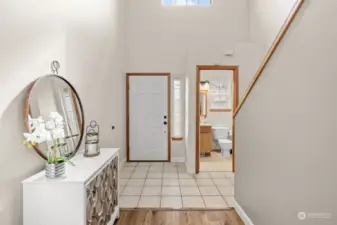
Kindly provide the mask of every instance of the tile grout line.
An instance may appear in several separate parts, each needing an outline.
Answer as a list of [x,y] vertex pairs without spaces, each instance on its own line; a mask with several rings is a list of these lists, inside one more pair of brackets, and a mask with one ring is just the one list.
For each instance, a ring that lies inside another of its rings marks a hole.
[[[180,186],[179,177],[178,169],[176,168],[175,167],[175,171],[178,177],[179,178],[166,178],[169,179],[177,179],[178,181],[178,186],[180,191],[180,195],[169,195],[165,196],[166,198],[175,197],[180,197],[181,203],[181,207],[182,205],[182,195]],[[165,167],[163,170],[163,175],[164,175],[165,171]],[[171,171],[166,171],[169,173],[174,173]],[[175,186],[166,186],[169,187],[178,187],[174,185]],[[163,187],[167,187],[165,186],[162,184]],[[164,176],[163,176],[163,180],[164,180]],[[164,197],[163,194],[162,197]],[[173,206],[172,208],[174,208]]]
[[[199,191],[204,204],[204,207],[207,208],[206,203],[204,197],[204,196],[201,192],[199,185],[198,187]],[[209,175],[209,176],[212,182],[214,181],[212,180],[209,172],[206,173]]]
[[[182,204],[182,208],[185,208],[184,203],[184,196],[185,198],[188,197],[193,197],[193,195],[189,195],[183,196],[183,194],[181,191],[181,198]],[[197,184],[196,179],[195,177],[192,178],[188,178],[186,179],[191,179],[195,181]],[[198,188],[200,195],[201,195],[199,188]]]
[[[231,207],[229,203],[227,201],[223,195],[223,197],[226,203],[229,207]],[[234,186],[235,187],[234,185],[236,184],[233,182],[232,181],[231,179],[231,181],[233,187],[233,191],[236,191],[235,190]],[[234,194],[236,193],[234,192],[232,196],[231,194],[230,197],[233,197],[235,201]],[[228,178],[227,175],[227,173],[225,174],[226,178]],[[229,178],[232,179],[234,179],[234,177],[231,177]],[[234,173],[232,172],[230,173],[233,173],[233,176],[234,176]]]
[[[220,195],[225,202],[228,208],[229,207],[230,207],[226,200],[222,194],[218,186],[214,183],[216,188],[218,190],[220,194]],[[225,173],[225,178],[223,179],[227,179],[227,177]],[[212,181],[214,182],[213,179],[212,177]]]
[[214,182],[212,177],[212,180],[215,185],[215,186],[223,200],[224,200],[227,206],[228,206],[227,202],[226,201],[222,195],[221,191],[220,190],[216,184]]
[[176,167],[176,172],[178,177],[179,189],[180,193],[179,197],[180,197],[181,208],[184,208],[183,203],[183,198],[182,194],[183,196],[181,188],[182,186],[181,187],[179,172],[178,167]]
[[147,169],[146,174],[144,181],[144,183],[142,187],[142,190],[140,191],[139,198],[136,208],[139,208],[140,199],[142,198],[143,190],[144,192],[145,184],[147,179],[147,175],[148,176],[151,165],[150,163],[150,165]]
[[164,168],[164,163],[162,163],[161,172],[161,187],[160,202],[160,206],[158,207],[162,208],[162,204],[163,192],[162,194],[163,190],[163,180],[164,182],[163,178]]
[[[133,168],[131,172],[130,177],[129,176],[128,181],[125,186],[124,189],[128,186],[127,185],[131,179],[132,174],[133,174],[138,163],[137,162],[135,166],[132,166]],[[123,195],[126,196],[130,196],[128,195]],[[122,196],[122,193],[121,194]],[[137,204],[138,206],[138,203]]]
[[[139,205],[141,198],[144,187],[145,186],[146,178],[145,178],[144,182],[144,183],[141,190],[139,197],[138,202],[136,206],[136,208],[139,208]],[[147,172],[146,175],[145,177],[148,177],[147,176]],[[139,165],[139,163],[136,164]],[[136,167],[135,168],[136,170]]]
[[127,186],[127,185],[129,182],[131,178],[132,174],[133,174],[136,167],[136,166],[133,167],[132,165],[133,169],[132,170],[129,178],[119,178],[122,179],[127,179],[128,180],[125,185],[123,189],[120,193],[120,195],[121,197],[124,190]]
[[179,188],[180,192],[180,196],[179,196],[181,201],[181,205],[183,209],[184,208],[183,203],[183,195],[182,197],[183,194],[182,193],[180,179],[178,168],[176,168],[176,170],[178,177]]
[[[181,197],[180,195],[181,204],[181,208],[184,208],[183,198],[183,194],[181,188],[182,186],[180,186],[180,189]],[[181,185],[180,183],[180,179],[184,179],[182,178],[180,178],[180,173],[179,168],[178,166],[177,171],[178,175],[179,183]]]
[[[225,201],[226,205],[228,205],[226,201],[224,200],[223,196],[222,196],[220,191],[216,184],[215,185],[214,179],[218,179],[217,178],[213,178],[210,172],[207,172],[210,178],[210,179],[213,183],[216,189],[219,193],[219,195],[210,195],[208,196],[214,197],[219,197],[219,196]],[[204,202],[205,206],[205,208],[207,208],[206,201],[205,203],[204,195],[202,195],[202,198]],[[205,195],[207,196],[209,195]]]

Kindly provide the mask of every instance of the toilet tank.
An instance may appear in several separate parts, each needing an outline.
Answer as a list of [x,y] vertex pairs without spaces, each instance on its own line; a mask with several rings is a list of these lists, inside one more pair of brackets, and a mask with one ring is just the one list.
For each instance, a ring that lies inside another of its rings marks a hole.
[[212,129],[212,133],[214,138],[217,139],[227,139],[229,135],[230,128],[229,127],[221,126],[213,126]]

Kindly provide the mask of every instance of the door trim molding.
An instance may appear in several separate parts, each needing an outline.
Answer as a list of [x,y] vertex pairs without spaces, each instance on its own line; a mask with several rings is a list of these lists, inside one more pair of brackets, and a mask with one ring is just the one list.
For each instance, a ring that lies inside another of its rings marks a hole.
[[[199,110],[200,106],[200,100],[199,96],[200,88],[200,70],[229,70],[233,71],[233,101],[232,112],[234,112],[238,106],[239,88],[239,66],[235,65],[197,65],[196,68],[196,119],[196,143],[195,155],[196,153],[195,160],[195,173],[198,174],[200,169],[200,114]],[[233,113],[232,118],[232,171],[235,172],[235,118]]]
[[[130,123],[129,118],[130,103],[129,102],[129,80],[130,76],[166,76],[167,78],[167,91],[168,121],[168,125],[167,123],[168,129],[168,159],[164,162],[170,162],[171,160],[171,74],[169,73],[126,73],[126,157],[127,155],[126,161],[129,162],[134,162],[130,160],[130,149],[129,140],[130,142],[129,133],[130,133],[129,128]],[[150,160],[146,162],[158,162],[156,161]],[[138,161],[136,162],[140,162],[142,161]]]

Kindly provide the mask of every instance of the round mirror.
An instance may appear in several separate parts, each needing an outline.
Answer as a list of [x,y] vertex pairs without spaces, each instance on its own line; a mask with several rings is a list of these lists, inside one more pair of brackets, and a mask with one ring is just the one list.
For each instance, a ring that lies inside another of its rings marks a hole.
[[39,155],[45,159],[47,159],[51,150],[57,150],[57,155],[66,157],[68,159],[75,155],[81,144],[84,132],[84,116],[82,104],[76,91],[72,85],[64,78],[56,75],[48,75],[37,79],[30,85],[27,92],[24,110],[24,121],[27,132],[28,133],[35,137],[33,147]]

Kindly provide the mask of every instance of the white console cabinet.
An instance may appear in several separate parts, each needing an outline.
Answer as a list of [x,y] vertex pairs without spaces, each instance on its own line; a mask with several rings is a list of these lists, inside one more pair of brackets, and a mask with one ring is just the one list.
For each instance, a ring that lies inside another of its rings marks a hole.
[[64,178],[50,179],[45,178],[45,171],[36,174],[22,182],[23,186],[23,225],[112,225],[119,215],[119,208],[118,204],[119,200],[119,156],[118,158],[119,149],[113,148],[101,148],[99,156],[89,158],[83,157],[83,152],[77,155],[71,160],[76,166],[66,165],[66,175]]

